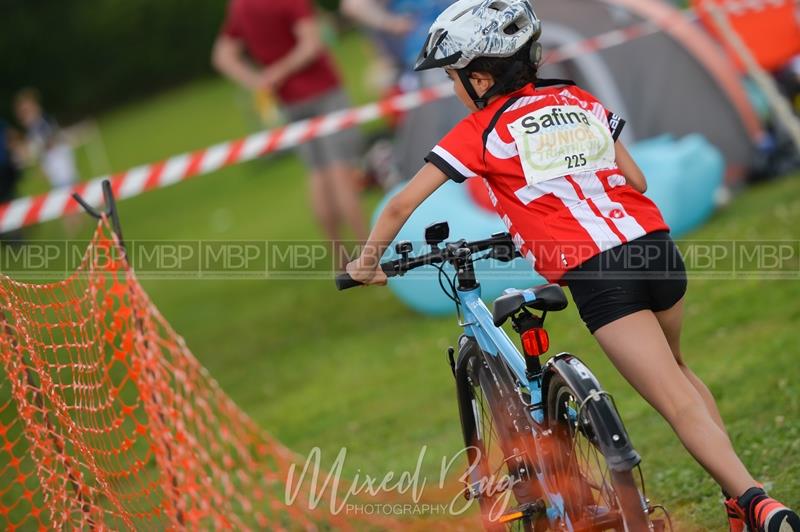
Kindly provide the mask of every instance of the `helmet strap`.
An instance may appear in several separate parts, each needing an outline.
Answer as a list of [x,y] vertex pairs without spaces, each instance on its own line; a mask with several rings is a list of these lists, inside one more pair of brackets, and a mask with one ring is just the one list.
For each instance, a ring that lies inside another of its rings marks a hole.
[[471,98],[475,105],[479,110],[483,110],[487,106],[489,98],[486,94],[482,97],[477,94],[477,92],[471,82],[469,74],[465,69],[458,69],[457,73],[469,97]]
[[470,80],[469,74],[464,68],[457,71],[458,75],[461,80],[468,95],[479,110],[484,109],[488,104],[491,98],[500,94],[507,84],[519,73],[519,69],[527,65],[522,61],[515,61],[504,75],[500,79],[496,80],[494,85],[481,96],[478,95]]
[[534,41],[531,45],[530,60],[533,65],[537,66],[541,63],[543,52],[543,47],[540,42]]

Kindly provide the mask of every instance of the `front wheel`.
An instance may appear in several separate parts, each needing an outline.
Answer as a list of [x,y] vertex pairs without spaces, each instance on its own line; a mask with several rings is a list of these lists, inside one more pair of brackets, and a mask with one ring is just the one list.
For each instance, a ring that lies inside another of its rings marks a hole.
[[[613,404],[608,397],[602,395],[598,385],[588,397],[585,390],[579,390],[559,373],[555,373],[549,381],[546,406],[548,427],[552,432],[554,448],[551,466],[551,480],[563,497],[566,529],[591,531],[611,530],[636,532],[649,530],[648,519],[632,468],[609,467],[615,458],[604,450],[598,435],[612,433],[612,438],[627,438],[615,410],[609,416],[589,415],[588,401],[595,401],[602,404],[593,408],[613,409]],[[617,427],[599,427],[602,419],[615,419]]]
[[[479,501],[484,529],[490,532],[517,530],[527,532],[534,531],[536,516],[534,512],[539,499],[530,452],[533,447],[530,416],[526,411],[508,367],[497,357],[486,354],[475,348],[471,356],[466,357],[458,373],[459,400],[462,424],[470,467],[468,487],[468,496]],[[513,516],[518,509],[525,517],[506,521],[506,516]]]

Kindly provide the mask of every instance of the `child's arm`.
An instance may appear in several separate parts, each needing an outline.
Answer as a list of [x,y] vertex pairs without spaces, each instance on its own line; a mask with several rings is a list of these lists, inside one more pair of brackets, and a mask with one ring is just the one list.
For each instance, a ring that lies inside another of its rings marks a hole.
[[376,30],[390,33],[399,36],[404,35],[412,31],[414,27],[414,22],[411,18],[406,16],[393,14],[384,7],[381,2],[374,0],[342,0],[340,3],[340,11],[358,22]]
[[380,269],[380,261],[389,244],[394,240],[402,227],[417,207],[435,191],[448,180],[447,176],[435,166],[429,163],[421,169],[405,188],[388,202],[371,233],[359,259],[347,265],[347,273],[355,280],[364,284],[385,284],[387,279]]
[[644,195],[647,189],[647,181],[642,171],[624,146],[620,140],[615,143],[616,159],[617,164],[628,184]]

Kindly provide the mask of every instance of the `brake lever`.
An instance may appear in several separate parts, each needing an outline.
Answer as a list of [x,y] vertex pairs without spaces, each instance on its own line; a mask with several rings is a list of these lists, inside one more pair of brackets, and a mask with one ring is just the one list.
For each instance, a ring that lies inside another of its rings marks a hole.
[[392,278],[402,276],[402,271],[399,260],[395,260],[381,264],[381,269],[388,278]]
[[381,264],[381,268],[388,278],[397,277],[402,277],[407,273],[412,270],[425,265],[431,265],[440,263],[446,260],[447,255],[446,251],[439,248],[434,248],[430,253],[416,257],[406,257],[387,262]]

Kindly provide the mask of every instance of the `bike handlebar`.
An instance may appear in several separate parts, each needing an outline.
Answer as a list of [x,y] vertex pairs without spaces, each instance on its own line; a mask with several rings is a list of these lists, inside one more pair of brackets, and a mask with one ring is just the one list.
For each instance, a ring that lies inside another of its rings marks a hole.
[[355,281],[348,273],[345,273],[337,275],[336,280],[336,286],[339,291],[341,291],[357,287],[363,284],[357,281]]
[[[490,256],[480,258],[492,258],[505,263],[521,256],[517,250],[509,233],[505,233],[494,235],[488,239],[473,242],[459,241],[445,244],[444,247],[434,247],[430,253],[414,257],[405,256],[395,260],[382,263],[381,268],[388,278],[402,276],[410,271],[424,266],[452,261],[458,257],[460,251],[465,250],[472,254],[478,253],[483,251],[492,250]],[[353,280],[349,274],[343,273],[336,276],[336,287],[340,291],[362,286],[360,282]]]

